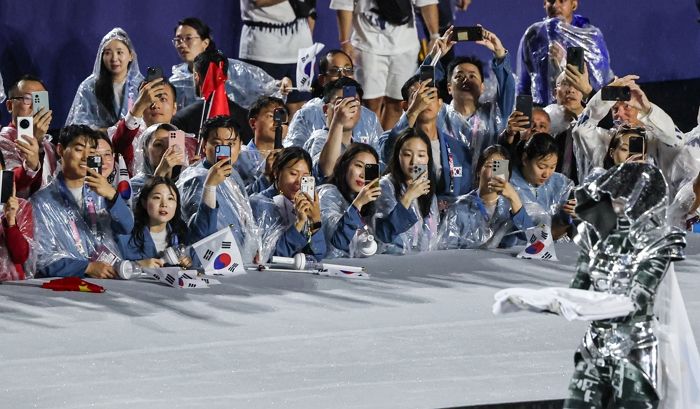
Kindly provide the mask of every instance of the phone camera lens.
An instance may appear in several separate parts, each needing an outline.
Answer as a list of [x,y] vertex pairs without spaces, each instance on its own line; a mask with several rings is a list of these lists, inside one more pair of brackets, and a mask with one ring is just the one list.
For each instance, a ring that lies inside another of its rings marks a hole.
[[23,129],[28,129],[30,125],[29,120],[25,119],[22,119],[20,122],[20,127]]

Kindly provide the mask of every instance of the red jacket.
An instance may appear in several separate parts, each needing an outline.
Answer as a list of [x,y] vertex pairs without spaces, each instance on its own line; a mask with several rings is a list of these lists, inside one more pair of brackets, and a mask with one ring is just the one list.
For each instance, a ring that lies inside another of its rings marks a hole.
[[16,224],[11,227],[8,226],[6,218],[2,215],[2,221],[0,231],[0,281],[15,280],[22,280],[26,278],[24,263],[28,260],[30,247],[27,239],[33,239],[33,224],[32,207],[26,200],[19,198],[19,207],[16,218]]

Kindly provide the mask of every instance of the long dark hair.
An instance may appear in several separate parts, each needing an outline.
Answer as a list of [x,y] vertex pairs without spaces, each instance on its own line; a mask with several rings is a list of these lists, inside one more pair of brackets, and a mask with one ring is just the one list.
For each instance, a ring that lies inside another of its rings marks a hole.
[[[614,159],[610,151],[618,148],[622,142],[622,136],[627,135],[635,135],[645,137],[646,133],[639,128],[634,128],[627,126],[620,126],[616,131],[611,140],[605,153],[603,164],[603,168],[607,170],[615,166]],[[646,153],[646,143],[645,146],[644,153]]]
[[[100,57],[100,70],[95,83],[95,94],[97,99],[107,110],[115,118],[119,119],[119,113],[114,105],[114,100],[113,75],[107,68],[103,60],[104,49],[103,47]],[[105,45],[110,42],[115,40],[120,41],[133,55],[133,51],[127,43],[119,38],[112,39],[114,40],[109,40]],[[127,68],[127,74],[126,81],[123,92],[126,92],[128,87],[128,71],[130,68],[133,61],[129,61]]]
[[491,156],[495,154],[499,154],[505,158],[503,159],[509,160],[509,178],[512,171],[512,161],[510,161],[510,154],[508,150],[503,146],[498,144],[494,144],[486,148],[479,157],[477,161],[476,171],[474,178],[474,186],[478,187],[480,181],[480,177],[481,171],[487,159]]
[[184,240],[187,236],[187,228],[185,223],[182,219],[181,208],[181,200],[179,192],[175,184],[171,179],[158,176],[154,176],[147,179],[139,195],[137,203],[134,208],[134,227],[132,236],[130,241],[139,248],[140,251],[144,252],[144,236],[143,229],[149,225],[150,218],[147,211],[146,204],[149,194],[159,185],[164,184],[175,194],[177,203],[173,218],[167,224],[167,233],[166,240],[169,245],[171,245],[175,236],[180,240]]
[[399,157],[402,146],[409,140],[413,138],[419,138],[425,143],[428,155],[428,176],[430,183],[430,192],[426,195],[422,195],[417,199],[421,216],[424,218],[430,215],[431,206],[433,197],[436,191],[436,176],[435,172],[430,139],[419,129],[407,128],[399,134],[395,142],[389,164],[387,173],[391,175],[392,182],[394,189],[396,200],[400,202],[401,194],[401,188],[407,175],[404,174],[401,168]]
[[[346,177],[349,166],[357,154],[365,152],[370,153],[378,163],[379,159],[378,155],[374,148],[367,144],[361,143],[353,143],[338,159],[334,167],[332,175],[328,178],[328,182],[336,186],[345,200],[352,203],[358,194],[350,190]],[[370,202],[362,207],[360,214],[366,218],[374,215],[375,209],[374,202]]]
[[558,156],[558,147],[553,137],[546,133],[535,133],[528,141],[521,140],[516,147],[516,157],[515,159],[516,165],[522,174],[524,164],[523,161],[523,155],[527,157],[527,160],[531,160],[543,158],[551,154]]

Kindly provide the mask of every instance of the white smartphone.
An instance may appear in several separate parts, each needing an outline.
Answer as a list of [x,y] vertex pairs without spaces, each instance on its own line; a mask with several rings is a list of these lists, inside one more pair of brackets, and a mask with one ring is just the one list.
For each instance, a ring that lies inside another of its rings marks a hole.
[[427,175],[427,165],[425,164],[417,164],[412,166],[411,171],[411,176],[413,180],[419,179],[418,178],[422,175],[428,176]]
[[303,176],[301,179],[301,189],[300,187],[301,192],[306,194],[313,200],[315,193],[315,180],[313,176]]
[[494,160],[492,164],[493,177],[497,177],[505,181],[509,181],[509,160],[501,159],[503,160]]
[[27,117],[17,117],[16,121],[17,127],[17,139],[26,145],[30,144],[29,139],[34,137],[33,122],[33,117],[29,116]]

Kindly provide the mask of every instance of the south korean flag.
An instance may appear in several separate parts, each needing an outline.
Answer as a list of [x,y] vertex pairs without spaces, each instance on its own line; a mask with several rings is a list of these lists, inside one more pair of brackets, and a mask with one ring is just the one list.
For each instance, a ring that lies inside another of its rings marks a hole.
[[517,255],[517,258],[526,259],[534,259],[554,261],[558,261],[556,254],[551,232],[551,227],[548,225],[540,225],[526,230],[526,235],[529,245]]
[[199,241],[192,246],[200,260],[206,274],[217,275],[235,275],[245,273],[242,257],[238,248],[230,227],[227,227]]

